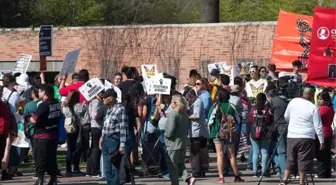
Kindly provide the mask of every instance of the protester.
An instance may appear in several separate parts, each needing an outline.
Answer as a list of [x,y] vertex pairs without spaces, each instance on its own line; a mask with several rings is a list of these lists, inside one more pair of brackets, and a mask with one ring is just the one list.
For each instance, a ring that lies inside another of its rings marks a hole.
[[108,108],[104,121],[104,127],[103,125],[102,136],[99,142],[100,149],[102,150],[103,159],[103,163],[105,171],[107,182],[108,185],[114,185],[119,184],[119,177],[118,166],[116,166],[110,162],[110,154],[118,150],[121,154],[125,153],[126,142],[128,129],[128,117],[125,109],[121,104],[117,102],[117,93],[112,89],[108,89],[102,96],[104,103]]
[[276,67],[276,65],[274,64],[268,64],[268,76],[272,78],[272,80],[277,80]]
[[228,75],[224,74],[220,74],[219,77],[218,83],[217,83],[219,87],[220,87],[227,90],[229,92],[231,92],[230,81],[230,77]]
[[258,165],[259,153],[261,153],[262,159],[262,176],[269,176],[267,169],[267,164],[269,156],[269,148],[270,148],[272,132],[268,127],[272,124],[270,109],[266,104],[267,99],[265,93],[259,93],[256,98],[256,105],[252,106],[249,115],[248,119],[251,125],[251,140],[253,151],[253,177],[258,177]]
[[267,78],[268,76],[266,67],[262,66],[259,68],[259,72],[260,78],[267,80]]
[[114,76],[113,80],[113,84],[118,87],[121,82],[123,81],[122,76],[122,74],[120,73],[116,73]]
[[200,78],[200,74],[196,71],[198,70],[192,69],[191,71],[190,69],[188,83],[184,86],[187,86],[191,88],[194,88],[196,84],[196,80]]
[[[10,111],[8,104],[4,103],[1,99],[0,104],[0,151],[0,158],[2,162],[1,167],[2,167],[1,172],[1,180],[11,180],[12,178],[13,177],[9,175],[7,171],[8,159],[5,158],[5,156],[9,156],[9,152],[8,150],[6,155],[6,146],[7,140],[11,139],[10,138],[10,134],[12,130],[12,121],[10,115],[11,114]],[[4,87],[0,86],[0,97],[4,96],[3,95],[3,88]]]
[[[89,80],[89,74],[88,70],[84,69],[83,69],[79,71],[78,76],[78,82],[76,81],[72,81],[74,82],[68,86],[65,86],[65,83],[67,78],[66,76],[61,78],[61,83],[59,89],[60,89],[59,92],[60,95],[63,96],[67,97],[68,93],[73,89],[79,92],[79,88]],[[85,99],[83,95],[81,93],[80,96],[80,101],[81,103],[84,102]],[[74,80],[74,76],[73,79]],[[76,80],[76,77],[75,78]]]
[[293,70],[293,72],[294,82],[298,83],[302,83],[303,81],[301,73],[300,75],[299,73],[302,67],[302,62],[300,60],[296,60],[292,62]]
[[255,99],[256,97],[259,93],[263,93],[265,89],[267,86],[267,81],[264,79],[260,78],[259,73],[258,74],[259,67],[257,66],[252,66],[250,69],[251,80],[249,80],[246,84],[245,89],[247,93],[249,100],[253,104],[255,103]]
[[174,110],[168,115],[167,122],[165,132],[165,143],[167,147],[167,162],[170,180],[172,185],[179,185],[179,177],[181,176],[184,181],[189,185],[195,185],[196,179],[188,174],[187,170],[185,166],[185,160],[184,162],[186,151],[187,143],[188,123],[187,106],[187,102],[183,97],[175,94],[172,98],[171,105]]
[[206,79],[202,78],[203,79],[197,79],[195,85],[198,97],[202,100],[204,108],[205,114],[207,115],[212,105],[212,100],[210,94],[207,90],[207,83]]
[[288,183],[290,172],[294,167],[297,161],[298,165],[298,169],[300,176],[300,184],[304,184],[305,174],[312,173],[315,145],[315,134],[317,134],[320,144],[320,150],[324,150],[324,139],[322,129],[322,125],[320,117],[318,111],[317,107],[312,103],[314,99],[314,94],[315,92],[313,87],[309,86],[304,88],[303,94],[302,98],[294,98],[288,105],[284,116],[287,122],[289,122],[287,140],[287,160],[286,169],[283,180],[280,184],[284,185]]
[[321,117],[323,133],[324,137],[325,148],[323,150],[319,150],[319,143],[317,139],[316,142],[316,157],[318,162],[317,167],[317,177],[320,178],[331,178],[331,153],[332,135],[333,133],[332,128],[332,124],[334,116],[334,111],[332,106],[332,102],[329,93],[325,92],[321,92],[323,93],[319,93],[317,97],[318,97],[319,113]]
[[210,73],[211,77],[210,78],[210,82],[211,92],[210,92],[212,100],[214,100],[216,96],[217,92],[217,88],[218,80],[220,73],[221,72],[217,69],[212,69],[212,71]]
[[203,101],[197,97],[196,93],[193,89],[189,89],[185,96],[189,104],[189,112],[188,110],[190,123],[189,129],[190,151],[191,167],[192,173],[194,177],[205,177],[205,169],[208,165],[208,155],[203,155],[206,153],[202,153],[201,150],[207,147],[207,141],[206,137],[208,136],[207,131],[207,126],[205,122],[206,115],[205,114]]
[[42,100],[37,109],[37,113],[29,119],[31,123],[35,124],[36,129],[34,137],[35,139],[35,146],[34,150],[36,171],[38,178],[35,184],[38,185],[43,185],[44,177],[44,173],[47,172],[51,177],[48,185],[57,185],[57,157],[56,159],[57,152],[57,141],[58,131],[57,127],[59,122],[59,117],[61,113],[60,106],[59,102],[54,98],[54,90],[52,86],[47,84],[43,84],[39,86],[39,96]]
[[[232,169],[235,177],[234,182],[241,182],[243,181],[239,176],[236,159],[235,157],[234,146],[236,139],[235,134],[232,134],[229,139],[225,139],[221,138],[220,129],[222,125],[222,116],[229,116],[233,117],[236,123],[239,118],[239,116],[229,102],[230,94],[226,89],[219,89],[215,98],[214,103],[209,112],[208,118],[210,127],[210,136],[215,144],[217,156],[217,165],[219,177],[216,181],[218,183],[224,183],[223,168],[223,157],[224,159],[223,148],[225,144],[228,153]],[[230,131],[235,133],[235,130]]]
[[[136,81],[137,77],[138,79],[139,74],[136,68],[135,67],[131,67],[125,66],[122,68],[122,72],[126,77],[126,79],[121,82],[118,87],[119,87],[123,95],[130,94],[131,94],[132,88],[134,87],[134,83],[137,86],[139,87],[136,87],[143,90],[143,88],[140,82]],[[143,92],[141,93],[143,94]]]

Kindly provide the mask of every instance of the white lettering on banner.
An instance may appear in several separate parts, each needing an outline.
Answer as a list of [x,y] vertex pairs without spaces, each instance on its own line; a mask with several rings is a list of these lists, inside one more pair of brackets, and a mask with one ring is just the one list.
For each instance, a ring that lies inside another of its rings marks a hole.
[[19,56],[14,69],[13,71],[14,75],[16,73],[26,73],[26,72],[28,69],[30,62],[32,58],[32,56],[30,55],[22,54]]
[[49,105],[49,112],[48,119],[53,119],[59,117],[61,112],[60,109],[60,104],[51,104],[53,105]]
[[79,88],[80,93],[82,94],[87,101],[89,101],[95,97],[97,95],[104,89],[104,86],[102,82],[97,78],[93,78],[87,82]]

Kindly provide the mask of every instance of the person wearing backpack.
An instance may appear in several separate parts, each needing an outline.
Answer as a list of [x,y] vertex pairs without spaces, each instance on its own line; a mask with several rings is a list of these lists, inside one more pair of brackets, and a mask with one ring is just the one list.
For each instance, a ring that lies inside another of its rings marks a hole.
[[264,93],[259,93],[256,97],[256,104],[252,106],[250,111],[248,120],[251,125],[251,132],[250,137],[253,150],[253,176],[254,178],[258,176],[258,162],[259,154],[261,151],[262,159],[262,176],[268,176],[267,171],[267,163],[269,156],[269,150],[271,143],[272,131],[271,126],[272,124],[270,108],[266,104],[267,98]]
[[[70,90],[67,97],[67,102],[65,106],[63,106],[62,111],[65,117],[65,124],[64,122],[65,129],[67,133],[67,148],[68,146],[66,157],[66,172],[65,176],[72,176],[73,173],[80,173],[80,167],[79,169],[81,151],[82,147],[80,145],[80,130],[80,123],[80,116],[84,114],[86,110],[83,110],[84,105],[80,103],[80,93],[75,90]],[[72,172],[72,165],[74,166],[74,170]],[[80,107],[82,108],[77,108]]]
[[225,183],[223,174],[224,164],[224,153],[223,151],[224,145],[226,146],[232,169],[234,173],[235,179],[234,177],[234,182],[244,182],[244,180],[240,178],[238,170],[237,163],[235,156],[234,145],[237,139],[236,138],[235,125],[239,119],[239,115],[234,108],[229,102],[230,92],[225,89],[221,88],[217,90],[217,94],[214,100],[214,105],[210,109],[208,117],[210,129],[210,136],[215,144],[217,156],[217,165],[219,177],[216,182],[221,184]]

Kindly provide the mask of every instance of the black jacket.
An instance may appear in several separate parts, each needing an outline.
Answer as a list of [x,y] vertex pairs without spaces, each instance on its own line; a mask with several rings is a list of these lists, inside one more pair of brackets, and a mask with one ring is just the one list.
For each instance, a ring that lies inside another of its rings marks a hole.
[[127,155],[128,154],[123,154],[121,158],[121,160],[119,170],[119,181],[121,185],[127,183],[131,182],[132,180],[132,185],[134,185],[134,179],[132,175],[132,171],[129,159]]

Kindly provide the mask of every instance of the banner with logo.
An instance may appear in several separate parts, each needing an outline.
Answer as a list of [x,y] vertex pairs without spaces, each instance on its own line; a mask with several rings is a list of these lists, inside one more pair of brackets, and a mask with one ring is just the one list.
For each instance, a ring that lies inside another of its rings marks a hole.
[[270,62],[276,65],[277,70],[284,71],[292,71],[292,62],[295,60],[300,60],[303,64],[303,68],[306,68],[307,63],[310,49],[310,45],[312,30],[313,17],[304,15],[297,14],[280,10],[274,38],[272,53]]
[[141,65],[141,67],[142,75],[145,80],[155,76],[159,73],[158,72],[157,65],[147,64],[143,64],[145,65]]
[[32,56],[31,55],[21,54],[19,55],[21,56],[19,56],[13,71],[13,74],[18,73],[26,73],[28,69],[30,62],[32,58]]
[[158,76],[156,76],[151,78],[146,81],[146,86],[147,94],[151,95],[156,94],[170,95],[171,87],[171,79],[165,78]]
[[308,68],[307,81],[312,84],[325,87],[336,87],[336,8],[328,8],[316,7],[314,10],[314,21],[312,34],[311,47],[309,58]]

